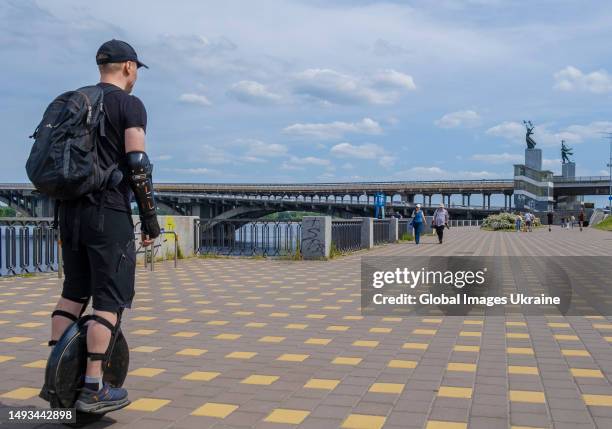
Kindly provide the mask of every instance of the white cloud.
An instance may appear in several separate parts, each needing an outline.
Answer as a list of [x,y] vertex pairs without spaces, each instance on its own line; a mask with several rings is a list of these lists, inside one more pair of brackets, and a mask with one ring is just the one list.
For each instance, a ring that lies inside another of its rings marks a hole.
[[290,159],[282,163],[280,168],[287,170],[303,170],[310,166],[325,167],[331,166],[331,162],[327,159],[318,158],[313,156],[301,157],[291,156]]
[[295,93],[304,95],[324,102],[336,104],[353,104],[357,103],[378,104],[389,104],[395,102],[403,93],[416,89],[412,76],[393,70],[384,70],[370,78],[360,78],[350,75],[341,73],[331,69],[308,69],[295,75],[294,89]]
[[478,161],[491,164],[498,164],[517,163],[523,161],[523,156],[519,154],[510,154],[505,152],[498,154],[475,154],[470,157],[471,160]]
[[154,156],[153,159],[155,161],[165,161],[173,159],[173,156],[171,155],[164,154],[162,155]]
[[384,86],[392,88],[404,89],[410,91],[415,90],[416,86],[412,77],[412,76],[397,71],[392,69],[388,69],[380,72],[375,75],[374,80],[379,86]]
[[[565,140],[569,144],[579,144],[591,140],[601,139],[606,132],[612,132],[612,121],[596,121],[583,125],[570,125],[556,131],[550,130],[550,124],[536,125],[533,137],[538,145],[545,146],[553,146],[560,145],[561,140]],[[525,144],[525,137],[526,131],[523,124],[516,122],[504,122],[487,130],[486,134],[503,138],[515,143]]]
[[440,128],[473,127],[478,126],[480,122],[480,117],[478,113],[472,110],[463,110],[446,114],[439,119],[434,122],[436,126]]
[[161,170],[163,171],[177,173],[182,174],[203,175],[210,174],[214,172],[215,171],[204,167],[200,167],[198,168],[165,168]]
[[244,155],[247,157],[254,157],[258,158],[263,157],[279,157],[287,154],[287,147],[281,144],[273,143],[267,143],[259,140],[251,139],[236,139],[232,145],[236,145],[244,149]]
[[416,166],[404,171],[397,172],[393,175],[401,179],[418,180],[432,180],[455,179],[471,179],[475,180],[493,178],[499,178],[500,174],[487,171],[448,171],[436,166]]
[[379,123],[369,118],[364,118],[361,122],[351,123],[337,121],[329,123],[299,123],[286,127],[283,131],[284,133],[298,136],[309,137],[320,139],[334,139],[341,138],[346,134],[350,133],[357,134],[367,134],[372,135],[381,134],[383,131]]
[[271,92],[260,82],[243,80],[236,83],[228,90],[228,94],[237,100],[245,103],[258,105],[265,104],[272,104],[280,102],[282,98],[280,95]]
[[179,96],[179,101],[189,104],[194,104],[202,106],[211,106],[212,104],[205,95],[190,93],[185,93]]
[[362,159],[374,159],[385,154],[386,153],[381,146],[374,144],[353,145],[349,143],[345,142],[333,146],[330,151],[334,155],[340,157],[346,157]]
[[588,73],[584,73],[578,68],[571,66],[567,67],[555,73],[554,78],[555,82],[554,89],[565,91],[585,91],[595,93],[604,93],[612,91],[612,76],[604,69]]

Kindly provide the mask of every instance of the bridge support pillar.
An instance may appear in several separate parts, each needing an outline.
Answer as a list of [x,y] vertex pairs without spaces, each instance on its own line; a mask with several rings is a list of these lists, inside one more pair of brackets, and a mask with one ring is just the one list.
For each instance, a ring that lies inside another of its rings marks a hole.
[[305,216],[302,221],[302,226],[301,253],[304,259],[327,259],[330,255],[332,235],[332,225],[331,216]]

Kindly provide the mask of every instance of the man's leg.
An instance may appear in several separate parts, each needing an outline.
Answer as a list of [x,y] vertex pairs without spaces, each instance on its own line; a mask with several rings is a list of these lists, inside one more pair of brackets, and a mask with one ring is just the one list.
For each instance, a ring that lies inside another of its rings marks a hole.
[[[87,349],[89,353],[104,354],[107,350],[109,346],[111,338],[111,331],[104,325],[94,320],[88,321],[87,342]],[[102,377],[102,360],[97,360],[87,359],[86,377],[101,379]],[[94,310],[93,314],[101,317],[115,326],[117,322],[117,314],[112,312],[104,311]]]
[[54,342],[58,340],[64,332],[64,331],[75,321],[66,315],[62,315],[60,312],[65,312],[70,314],[77,318],[81,315],[87,302],[76,302],[66,298],[60,297],[54,311],[56,314],[52,319],[52,324],[51,341]]

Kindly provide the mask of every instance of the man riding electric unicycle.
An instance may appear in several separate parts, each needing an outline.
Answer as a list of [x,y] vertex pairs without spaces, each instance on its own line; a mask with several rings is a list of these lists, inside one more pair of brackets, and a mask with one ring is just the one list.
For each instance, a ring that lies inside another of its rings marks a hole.
[[[26,166],[29,177],[38,191],[55,199],[54,225],[59,226],[65,276],[61,296],[52,315],[51,339],[48,345],[53,347],[48,360],[44,385],[39,396],[50,402],[52,407],[75,407],[78,421],[94,420],[105,413],[123,408],[129,404],[128,393],[122,386],[128,371],[129,351],[120,327],[123,310],[130,307],[135,293],[134,287],[136,258],[134,228],[131,215],[132,193],[137,204],[141,222],[141,237],[143,246],[151,245],[160,233],[153,194],[152,167],[145,151],[146,111],[142,102],[130,94],[137,79],[138,69],[145,65],[139,61],[135,51],[128,43],[113,39],[100,46],[96,56],[100,77],[100,83],[61,94],[50,104],[34,134],[35,142]],[[91,299],[94,314],[82,316]]]

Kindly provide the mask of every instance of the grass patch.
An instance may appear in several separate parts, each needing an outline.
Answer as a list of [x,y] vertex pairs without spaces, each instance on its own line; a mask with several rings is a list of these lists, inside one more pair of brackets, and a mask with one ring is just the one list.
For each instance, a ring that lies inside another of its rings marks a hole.
[[412,234],[408,233],[404,233],[399,239],[399,241],[414,241],[414,237]]
[[608,231],[612,231],[612,215],[610,215],[601,222],[595,225],[594,228],[601,230]]

